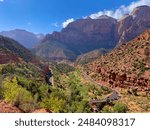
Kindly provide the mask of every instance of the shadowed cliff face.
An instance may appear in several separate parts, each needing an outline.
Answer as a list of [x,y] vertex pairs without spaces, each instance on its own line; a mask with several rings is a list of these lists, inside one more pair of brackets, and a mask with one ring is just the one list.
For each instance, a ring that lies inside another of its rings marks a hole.
[[[66,59],[75,59],[77,56],[100,48],[113,49],[116,45],[127,42],[131,40],[142,33],[146,29],[150,28],[150,16],[149,18],[150,11],[150,7],[148,6],[142,6],[133,10],[133,11],[130,15],[126,15],[125,17],[120,20],[117,21],[116,19],[106,16],[102,16],[97,19],[93,19],[89,18],[85,19],[80,19],[75,21],[71,23],[65,28],[60,32],[54,32],[53,34],[49,34],[42,40],[40,44],[35,47],[34,50],[37,55],[42,56],[48,59],[52,59],[53,56],[52,56],[56,49],[57,53],[57,56],[56,54],[55,59],[62,59],[63,57]],[[62,51],[57,52],[57,48]]]
[[[44,55],[47,59],[52,59],[52,55],[54,58],[60,59],[64,58],[65,59],[75,59],[78,55],[92,51],[99,48],[107,48],[109,49],[115,47],[115,34],[114,36],[116,26],[118,21],[110,17],[102,17],[104,18],[94,19],[80,19],[70,24],[60,32],[55,32],[46,36],[39,45],[34,48],[35,49],[35,53],[40,56]],[[53,55],[56,54],[55,57]],[[55,53],[57,51],[57,54]],[[47,51],[44,50],[46,49]],[[59,51],[56,50],[61,50]]]
[[[72,49],[79,53],[83,53],[91,51],[95,49],[104,47],[105,48],[110,48],[114,47],[115,43],[115,39],[114,34],[117,22],[118,21],[114,19],[109,17],[104,17],[106,18],[94,19],[96,20],[92,19],[78,20],[77,21],[73,23],[68,25],[68,27],[62,30],[62,34],[64,35],[64,43]],[[79,49],[80,51],[80,52],[78,51]]]
[[117,29],[118,40],[119,44],[127,42],[131,40],[142,33],[144,31],[149,28],[150,28],[150,7],[148,6],[143,6],[135,8],[131,14],[132,15],[127,15],[118,22]]

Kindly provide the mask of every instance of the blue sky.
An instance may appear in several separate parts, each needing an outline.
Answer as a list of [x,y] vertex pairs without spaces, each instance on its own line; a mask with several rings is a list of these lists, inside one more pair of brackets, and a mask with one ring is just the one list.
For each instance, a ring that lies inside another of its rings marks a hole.
[[[17,28],[21,29],[25,29],[32,32],[39,33],[50,33],[56,30],[56,31],[60,31],[62,28],[62,24],[64,21],[67,25],[68,19],[70,19],[70,22],[76,19],[81,18],[85,16],[97,17],[99,15],[103,14],[103,13],[111,15],[116,18],[120,18],[123,13],[130,12],[130,6],[135,5],[148,4],[149,6],[150,0],[0,0],[0,31],[7,30],[15,29]],[[119,9],[120,12],[115,12]],[[141,2],[138,4],[136,3]],[[93,14],[95,15],[90,15]]]

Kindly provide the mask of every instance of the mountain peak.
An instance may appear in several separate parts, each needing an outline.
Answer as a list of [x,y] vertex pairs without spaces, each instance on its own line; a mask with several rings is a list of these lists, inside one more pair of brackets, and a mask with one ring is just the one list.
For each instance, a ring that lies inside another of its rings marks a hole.
[[9,31],[21,31],[28,32],[24,29],[16,29],[12,30]]
[[115,19],[107,15],[102,15],[96,18],[99,19],[111,19],[109,18],[113,19]]
[[142,6],[137,7],[132,11],[131,15],[134,15],[132,16],[137,15],[142,15],[143,13],[143,15],[148,12],[150,11],[150,6],[144,5]]
[[143,6],[139,6],[134,9],[134,10],[139,9],[145,9],[150,8],[150,6],[146,5],[141,5]]
[[89,16],[87,17],[85,18],[87,19],[93,19]]

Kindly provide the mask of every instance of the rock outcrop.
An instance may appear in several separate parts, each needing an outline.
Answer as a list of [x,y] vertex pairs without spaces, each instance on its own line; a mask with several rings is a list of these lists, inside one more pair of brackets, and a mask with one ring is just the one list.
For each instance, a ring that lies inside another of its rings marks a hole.
[[[117,87],[134,88],[138,87],[138,90],[149,91],[150,91],[150,29],[141,34],[140,36],[129,42],[120,46],[109,53],[101,57],[94,62],[90,63],[88,66],[90,72],[87,73],[92,76],[93,75],[93,78],[98,81],[104,81],[110,84],[111,87]],[[92,73],[95,73],[94,76]]]
[[150,11],[150,7],[148,6],[141,6],[136,8],[135,8],[131,14],[129,15],[124,16],[118,23],[117,27],[118,39],[119,44],[128,42],[129,41],[133,39],[137,36],[144,32],[146,29],[150,28],[150,16],[149,18]]

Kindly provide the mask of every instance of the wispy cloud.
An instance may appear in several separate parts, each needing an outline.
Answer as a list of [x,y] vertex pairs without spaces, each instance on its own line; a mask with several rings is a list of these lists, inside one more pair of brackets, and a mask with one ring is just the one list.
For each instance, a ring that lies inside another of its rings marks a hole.
[[107,15],[117,19],[120,19],[123,15],[128,14],[130,14],[134,8],[138,7],[139,6],[146,5],[150,6],[150,0],[139,0],[134,2],[133,2],[129,5],[127,6],[123,5],[118,8],[119,9],[113,10],[106,10],[95,13],[90,15],[91,18],[94,19],[95,19],[102,15]]
[[71,24],[74,20],[75,19],[71,18],[62,23],[63,28],[67,27],[70,22]]
[[0,2],[4,2],[4,0],[0,0]]
[[58,22],[54,22],[56,23],[52,23],[52,26],[56,27],[57,29],[59,26]]

